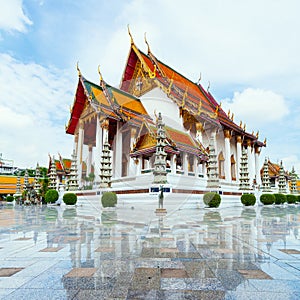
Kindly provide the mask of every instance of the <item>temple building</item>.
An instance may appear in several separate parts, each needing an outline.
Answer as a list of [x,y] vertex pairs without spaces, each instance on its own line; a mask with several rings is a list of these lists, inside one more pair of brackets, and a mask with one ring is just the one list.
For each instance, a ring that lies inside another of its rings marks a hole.
[[65,132],[74,136],[74,148],[77,158],[79,185],[82,185],[84,174],[95,173],[95,181],[100,184],[102,147],[107,140],[110,147],[112,172],[110,188],[123,193],[149,193],[153,185],[158,131],[157,122],[160,115],[164,125],[164,147],[167,177],[170,193],[202,193],[207,191],[209,152],[212,146],[216,157],[216,171],[218,175],[220,192],[227,195],[239,194],[239,179],[241,158],[243,148],[247,153],[249,178],[250,186],[261,184],[259,158],[261,148],[267,144],[260,141],[257,134],[247,132],[245,124],[235,124],[233,112],[225,113],[221,106],[209,91],[204,89],[200,82],[193,82],[157,58],[152,52],[146,40],[147,53],[142,52],[135,44],[130,33],[131,42],[128,56],[119,88],[113,87],[106,82],[99,71],[100,79],[98,84],[85,79],[78,67],[78,83],[68,124]]

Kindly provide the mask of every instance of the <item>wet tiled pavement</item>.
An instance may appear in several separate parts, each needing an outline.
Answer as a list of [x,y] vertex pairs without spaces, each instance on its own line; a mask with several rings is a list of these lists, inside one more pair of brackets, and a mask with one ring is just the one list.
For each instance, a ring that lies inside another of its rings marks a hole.
[[39,206],[25,207],[1,206],[0,214],[0,299],[156,299],[300,299],[300,248],[299,235],[300,206],[242,208],[238,207],[214,209],[185,209],[170,211],[164,216],[156,216],[154,210],[146,205],[142,208],[119,207],[113,211],[101,211],[100,207],[87,204],[73,208]]

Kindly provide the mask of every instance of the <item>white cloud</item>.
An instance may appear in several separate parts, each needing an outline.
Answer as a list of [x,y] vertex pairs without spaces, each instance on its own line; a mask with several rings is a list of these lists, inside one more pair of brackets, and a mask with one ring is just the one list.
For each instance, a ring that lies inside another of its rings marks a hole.
[[0,129],[1,151],[4,157],[15,160],[15,165],[23,167],[34,167],[38,161],[41,165],[47,165],[48,157],[48,152],[55,155],[59,150],[62,155],[69,157],[72,151],[72,137],[65,134],[64,125],[67,121],[69,116],[69,112],[68,108],[72,103],[74,97],[72,87],[77,84],[66,79],[70,76],[65,71],[56,69],[52,67],[47,68],[34,63],[25,64],[6,54],[0,54],[0,88],[1,92],[0,99]]
[[14,31],[25,32],[26,30],[26,26],[28,25],[32,25],[33,23],[25,13],[22,6],[22,0],[0,0],[0,29],[2,29],[6,31]]
[[259,126],[267,124],[274,124],[275,121],[278,121],[289,114],[288,104],[282,96],[270,91],[259,89],[248,88],[243,91],[234,93],[233,99],[226,99],[222,101],[223,107],[231,110],[235,114],[235,118],[252,125]]

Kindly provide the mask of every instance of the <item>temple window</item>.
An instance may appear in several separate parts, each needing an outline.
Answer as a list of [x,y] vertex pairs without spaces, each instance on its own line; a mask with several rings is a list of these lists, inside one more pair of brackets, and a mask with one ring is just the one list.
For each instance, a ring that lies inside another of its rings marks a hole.
[[218,159],[219,176],[220,179],[225,179],[224,161],[225,161],[222,150],[219,154]]
[[236,179],[236,164],[235,159],[233,153],[231,156],[231,177],[234,182]]

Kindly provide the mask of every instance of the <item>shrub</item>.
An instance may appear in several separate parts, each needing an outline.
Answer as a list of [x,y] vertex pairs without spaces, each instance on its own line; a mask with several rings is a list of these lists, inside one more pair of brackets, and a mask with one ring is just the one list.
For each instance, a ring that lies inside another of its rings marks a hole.
[[209,192],[204,194],[203,199],[204,204],[209,207],[219,207],[219,206],[221,202],[221,198],[219,194],[218,193],[210,192]]
[[104,192],[101,198],[101,202],[103,207],[114,207],[117,203],[117,197],[116,193],[112,192]]
[[300,203],[300,195],[297,195],[297,203]]
[[58,200],[59,196],[58,192],[56,190],[52,189],[51,189],[47,191],[45,195],[45,199],[46,203],[54,203]]
[[272,194],[263,194],[260,196],[260,200],[262,204],[267,205],[272,205],[275,201],[275,196]]
[[293,204],[297,202],[297,196],[296,195],[288,194],[287,196],[286,194],[287,203],[289,204]]
[[286,202],[287,200],[286,195],[278,193],[273,195],[275,196],[275,204],[282,204]]
[[63,195],[63,202],[67,205],[75,205],[77,201],[77,195],[73,193],[67,193]]
[[7,202],[13,202],[14,198],[13,196],[7,196],[6,199]]
[[254,194],[243,194],[241,197],[241,201],[243,205],[247,206],[251,206],[255,205],[256,201],[256,198]]

